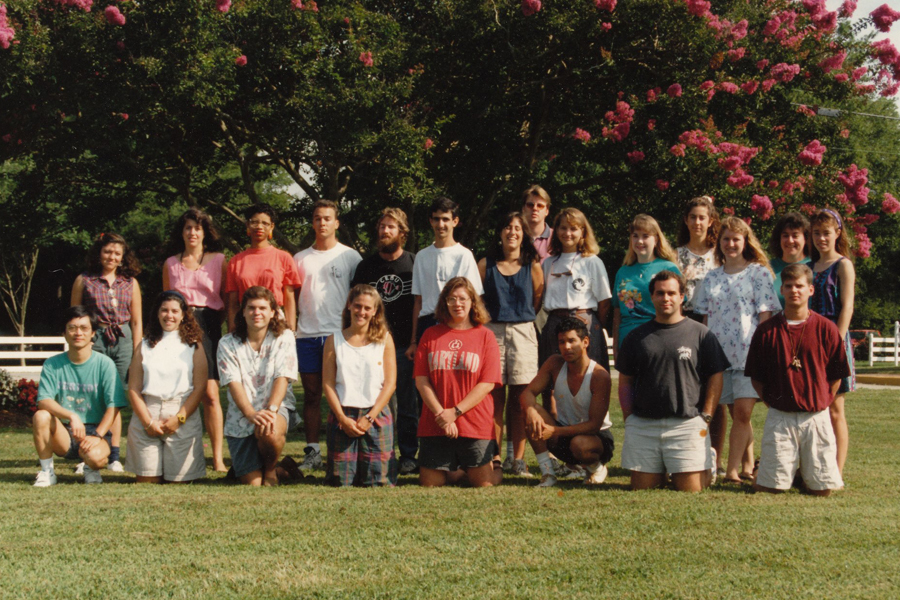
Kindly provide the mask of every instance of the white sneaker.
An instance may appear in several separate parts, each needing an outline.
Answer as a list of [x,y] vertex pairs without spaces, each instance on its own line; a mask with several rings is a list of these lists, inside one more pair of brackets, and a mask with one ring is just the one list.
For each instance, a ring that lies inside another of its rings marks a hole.
[[541,487],[543,488],[556,486],[558,481],[555,475],[547,473],[549,474],[543,474],[539,483],[536,487]]
[[108,464],[107,469],[114,472],[124,472],[124,468],[120,461],[116,460]]
[[97,484],[102,483],[103,480],[99,471],[96,471],[89,467],[90,466],[84,465],[84,484]]
[[35,482],[33,485],[35,487],[49,487],[57,484],[57,477],[54,471],[44,471],[42,470],[37,474]]
[[323,460],[320,452],[310,447],[304,448],[305,456],[299,467],[300,470],[304,472],[308,471],[319,470],[323,469]]
[[716,448],[710,447],[710,458],[712,466],[709,470],[711,476],[710,481],[710,485],[716,484],[717,479],[717,469],[716,465],[717,461],[717,453]]
[[511,474],[515,476],[519,476],[529,478],[534,477],[528,470],[526,463],[524,459],[515,459],[511,462],[513,463],[512,467]]
[[85,464],[84,462],[80,462],[75,466],[74,473],[77,475],[83,475],[84,471]]
[[561,464],[559,469],[556,470],[556,475],[559,479],[570,480],[584,479],[588,474],[579,466],[577,466],[573,469],[564,464]]
[[587,469],[587,475],[583,481],[583,485],[598,485],[603,483],[607,477],[608,471],[606,465],[600,463],[597,468],[594,470]]

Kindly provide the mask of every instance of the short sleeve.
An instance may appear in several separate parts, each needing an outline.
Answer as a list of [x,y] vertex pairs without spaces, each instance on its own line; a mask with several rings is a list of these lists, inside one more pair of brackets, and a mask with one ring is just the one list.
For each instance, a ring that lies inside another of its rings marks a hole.
[[700,343],[700,358],[698,365],[704,376],[708,377],[715,374],[723,372],[729,368],[731,364],[716,336],[711,331],[706,330]]
[[121,408],[128,405],[123,386],[112,360],[102,361],[100,370],[103,402],[107,408],[114,407]]
[[48,399],[56,401],[58,397],[58,384],[57,371],[55,367],[55,362],[47,361],[41,372],[38,389],[37,402]]
[[348,257],[347,262],[348,270],[351,274],[351,281],[355,280],[356,271],[359,265],[362,261],[362,256],[355,250],[351,250],[347,253]]
[[464,259],[464,266],[462,276],[466,277],[472,284],[475,290],[478,295],[483,295],[484,293],[483,285],[481,279],[473,253],[468,249],[466,249],[466,255]]
[[835,325],[830,322],[823,323],[826,352],[828,361],[825,367],[826,377],[829,382],[847,377],[851,374],[846,353],[845,346]]
[[[613,289],[618,290],[620,289],[620,284],[623,277],[623,272],[626,267],[622,266],[618,271],[615,278],[614,283]],[[611,304],[614,309],[619,309],[620,307],[618,299],[618,292],[611,295]]]
[[279,251],[279,260],[282,264],[283,276],[282,286],[285,287],[287,286],[298,287],[302,284],[302,280],[296,261],[287,252]]
[[237,276],[236,261],[237,255],[228,261],[226,272],[225,293],[238,292],[239,286],[238,288]]
[[414,263],[413,267],[412,284],[411,294],[420,296],[423,294],[422,287],[422,278],[424,275],[423,270],[425,265],[423,260],[419,260]]
[[745,363],[744,376],[757,381],[763,381],[763,377],[760,371],[764,370],[763,365],[762,354],[765,340],[763,339],[765,328],[758,327],[752,337]]
[[296,343],[291,331],[286,329],[274,342],[273,355],[272,360],[274,361],[273,376],[273,380],[284,376],[290,382],[296,381],[298,370],[298,360],[296,350]]
[[482,327],[485,331],[482,356],[482,366],[478,382],[485,383],[502,384],[501,374],[499,346],[493,333],[483,325]]
[[776,291],[774,285],[774,277],[767,267],[760,266],[754,273],[754,292],[756,303],[758,313],[765,312],[775,312],[783,310],[781,304],[777,297]]
[[695,290],[694,296],[692,300],[693,304],[693,311],[696,313],[705,315],[709,313],[708,299],[710,282],[712,278],[712,274],[711,273],[706,276]]
[[612,294],[607,271],[603,262],[599,257],[594,256],[595,261],[592,270],[594,273],[592,277],[592,292],[599,302],[612,298]]
[[232,382],[241,382],[240,369],[237,358],[233,334],[229,334],[220,341],[217,352],[217,365],[219,376],[220,386],[225,387]]
[[431,376],[428,368],[427,359],[427,352],[432,336],[426,331],[417,347],[414,363],[414,377],[426,376],[425,377]]
[[635,331],[631,331],[621,343],[619,349],[615,362],[615,369],[620,373],[627,376],[633,377],[639,375],[640,369],[638,347],[636,340]]

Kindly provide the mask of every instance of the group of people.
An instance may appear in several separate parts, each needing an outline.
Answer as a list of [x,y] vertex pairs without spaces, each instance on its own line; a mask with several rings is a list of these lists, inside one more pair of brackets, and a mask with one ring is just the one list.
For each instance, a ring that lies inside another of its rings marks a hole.
[[[64,329],[69,351],[46,361],[40,381],[33,437],[42,464],[35,486],[55,484],[53,455],[81,458],[86,483],[101,482],[99,469],[128,470],[146,482],[188,482],[206,474],[201,431],[206,424],[216,470],[225,471],[223,439],[228,443],[233,477],[248,485],[269,485],[325,467],[325,481],[334,485],[391,486],[400,474],[418,473],[422,486],[439,486],[463,480],[476,487],[500,484],[504,471],[530,478],[524,458],[526,440],[536,455],[543,488],[576,476],[588,484],[603,483],[615,446],[609,416],[611,381],[606,327],[610,329],[625,427],[621,459],[635,490],[672,483],[676,489],[698,491],[720,476],[731,482],[751,481],[760,490],[781,491],[796,485],[820,495],[841,487],[848,440],[843,395],[854,388],[848,330],[853,308],[854,273],[840,215],[826,208],[809,219],[797,212],[784,215],[773,230],[770,262],[749,225],[735,216],[720,219],[711,197],[693,198],[685,208],[674,250],[654,217],[638,214],[629,226],[629,248],[611,286],[590,222],[579,209],[563,208],[549,225],[550,197],[539,185],[525,190],[521,210],[504,215],[497,228],[499,237],[480,261],[453,237],[459,222],[458,205],[440,197],[428,207],[433,243],[415,255],[404,249],[411,228],[402,209],[385,208],[377,224],[375,251],[366,258],[337,240],[339,207],[321,200],[313,208],[314,245],[293,256],[271,245],[277,215],[269,205],[253,205],[245,213],[250,247],[227,261],[208,215],[192,208],[177,221],[172,236],[175,253],[164,263],[163,292],[155,299],[144,334],[137,264],[124,238],[102,233],[90,251],[87,271],[76,279]],[[300,463],[282,455],[287,433],[301,421],[292,386],[299,374],[303,390],[304,455]],[[769,407],[759,461],[755,461],[750,414],[759,399]],[[124,468],[119,461],[120,407],[133,409]],[[325,460],[320,446],[321,396],[328,402]],[[732,419],[727,466],[722,467],[727,405]],[[223,418],[218,387],[225,386],[228,402]],[[500,458],[506,431],[506,461]]]

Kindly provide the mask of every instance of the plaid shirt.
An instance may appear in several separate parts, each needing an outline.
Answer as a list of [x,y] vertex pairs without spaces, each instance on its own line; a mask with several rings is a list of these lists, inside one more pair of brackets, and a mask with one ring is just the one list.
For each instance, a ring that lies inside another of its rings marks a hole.
[[102,276],[83,273],[82,278],[84,289],[82,297],[82,304],[86,307],[94,310],[97,315],[102,327],[107,330],[104,335],[109,341],[114,343],[121,335],[121,325],[130,322],[133,287],[132,278],[117,275],[112,285]]

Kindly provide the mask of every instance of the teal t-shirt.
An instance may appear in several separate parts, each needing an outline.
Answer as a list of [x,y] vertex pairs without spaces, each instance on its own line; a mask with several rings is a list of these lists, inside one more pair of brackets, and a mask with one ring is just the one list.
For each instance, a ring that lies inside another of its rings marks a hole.
[[[785,267],[793,263],[788,263],[780,258],[775,258],[771,260],[770,264],[775,276],[775,280],[774,283],[777,296],[782,307],[784,309],[785,301],[781,291],[782,281],[781,273]],[[812,260],[808,257],[800,261],[799,264],[805,264],[812,268]]]
[[73,364],[66,353],[58,354],[45,361],[41,372],[37,400],[53,399],[65,409],[77,413],[84,424],[99,424],[108,408],[113,406],[122,408],[128,405],[122,384],[113,361],[108,357],[97,352],[93,352],[90,358],[82,364]]
[[644,264],[638,263],[621,267],[616,274],[612,302],[613,307],[619,309],[621,316],[617,341],[619,345],[633,329],[655,318],[655,309],[649,293],[649,283],[655,274],[664,270],[669,270],[680,274],[681,272],[677,265],[667,260],[658,258],[651,262]]

